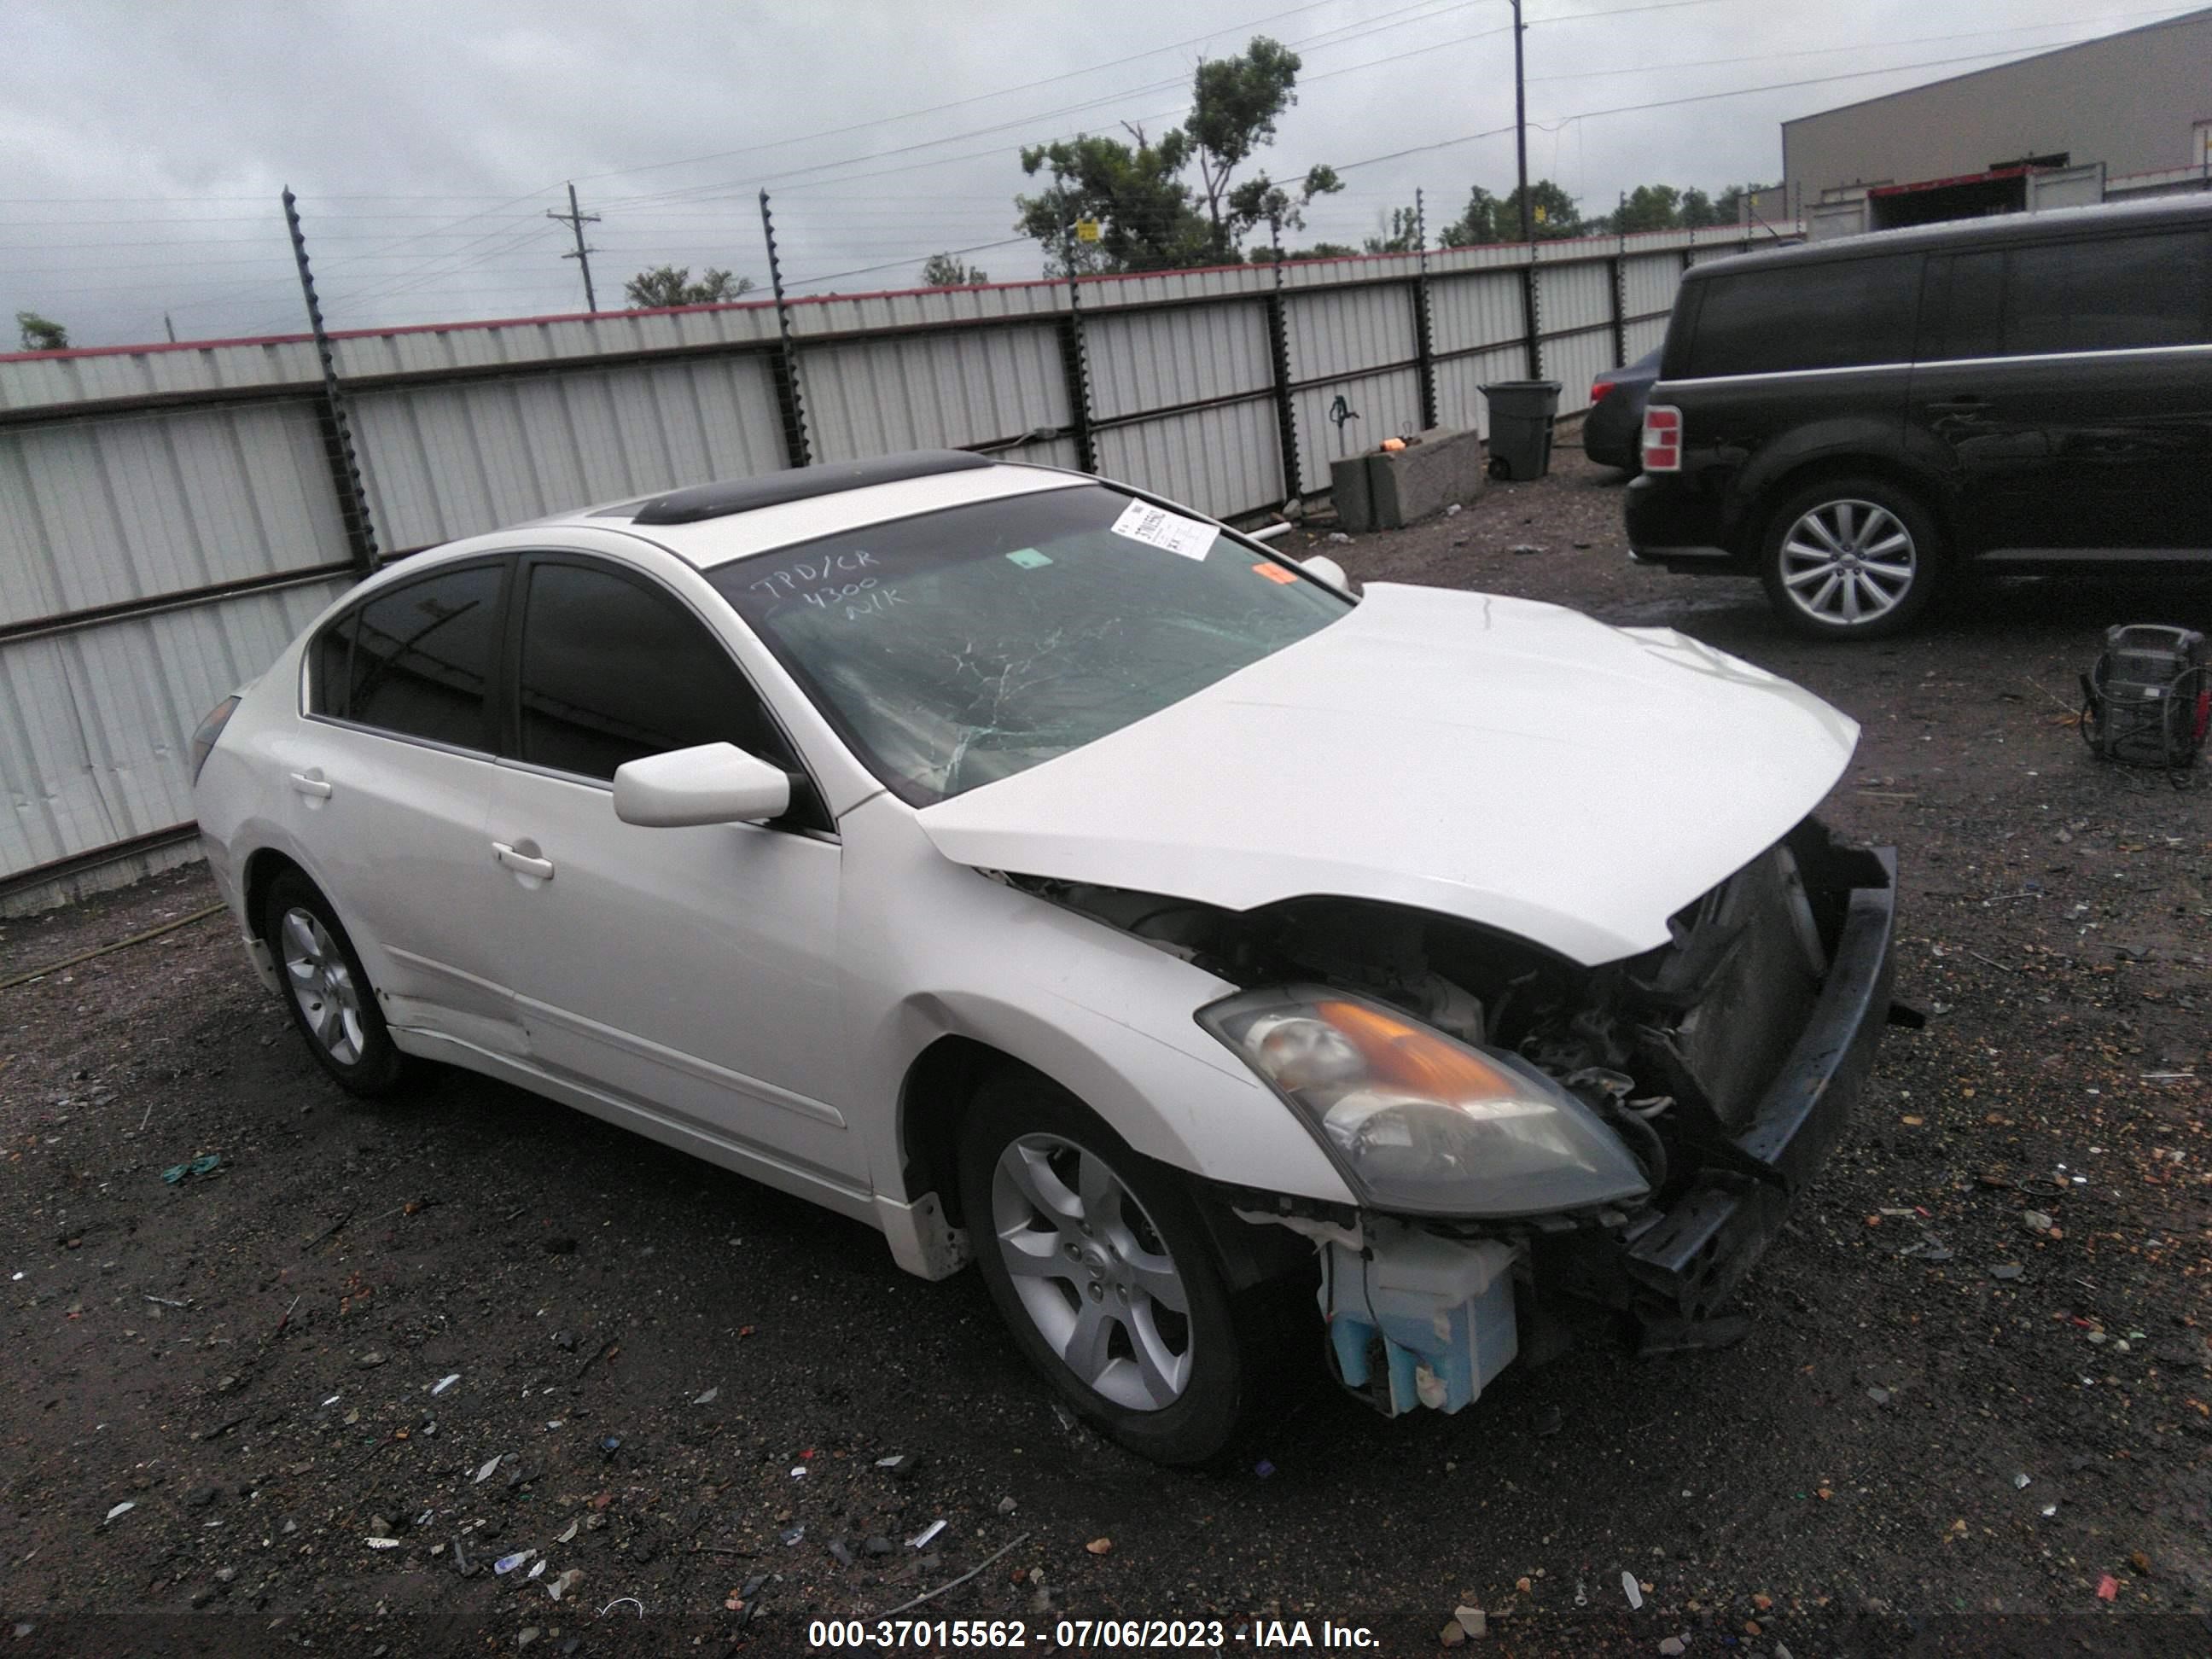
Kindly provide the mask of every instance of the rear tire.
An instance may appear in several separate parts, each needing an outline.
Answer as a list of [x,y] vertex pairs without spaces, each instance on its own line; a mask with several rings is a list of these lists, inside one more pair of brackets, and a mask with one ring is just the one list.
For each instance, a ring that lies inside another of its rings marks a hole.
[[1837,640],[1866,640],[1890,636],[1911,626],[1934,598],[1941,575],[1942,549],[1934,517],[1916,496],[1883,479],[1862,476],[1832,477],[1794,492],[1778,504],[1769,518],[1761,544],[1759,571],[1775,610],[1794,629],[1808,636]]
[[1206,1230],[1181,1180],[1137,1154],[1068,1092],[1027,1068],[1009,1068],[987,1081],[974,1097],[963,1127],[958,1172],[964,1219],[976,1262],[1018,1347],[1079,1414],[1125,1448],[1161,1463],[1201,1463],[1219,1453],[1238,1432],[1254,1385],[1254,1364]]
[[289,869],[275,877],[264,897],[258,926],[283,983],[286,1006],[313,1058],[339,1086],[358,1097],[376,1098],[390,1095],[409,1079],[414,1063],[395,1046],[378,1004],[374,989],[344,929],[326,898],[303,873]]

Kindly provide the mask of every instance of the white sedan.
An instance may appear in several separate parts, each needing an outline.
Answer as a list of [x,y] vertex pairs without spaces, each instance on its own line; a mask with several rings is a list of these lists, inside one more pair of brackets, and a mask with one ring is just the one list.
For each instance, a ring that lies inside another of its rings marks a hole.
[[1853,723],[1801,689],[1666,630],[1619,630],[1559,608],[1471,592],[1372,584],[1356,600],[1334,566],[1301,567],[1217,522],[1091,477],[940,452],[691,489],[474,538],[401,561],[340,599],[195,738],[197,810],[212,867],[252,957],[331,1077],[357,1095],[404,1095],[432,1060],[514,1082],[880,1228],[901,1267],[933,1279],[977,1264],[1020,1349],[1080,1412],[1129,1447],[1167,1462],[1210,1457],[1236,1432],[1286,1334],[1382,1411],[1462,1408],[1516,1352],[1547,1297],[1571,1292],[1661,1321],[1697,1320],[1726,1299],[1841,1131],[1887,1011],[1893,861],[1833,839],[1811,816],[1854,749]]

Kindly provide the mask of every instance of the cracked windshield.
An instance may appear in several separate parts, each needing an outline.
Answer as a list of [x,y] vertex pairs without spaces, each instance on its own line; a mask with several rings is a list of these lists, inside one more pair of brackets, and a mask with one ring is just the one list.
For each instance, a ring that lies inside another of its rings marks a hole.
[[1216,527],[1097,485],[1050,490],[930,514],[739,561],[708,573],[894,793],[925,805],[1021,771],[1133,723],[1323,628],[1347,611],[1350,602]]

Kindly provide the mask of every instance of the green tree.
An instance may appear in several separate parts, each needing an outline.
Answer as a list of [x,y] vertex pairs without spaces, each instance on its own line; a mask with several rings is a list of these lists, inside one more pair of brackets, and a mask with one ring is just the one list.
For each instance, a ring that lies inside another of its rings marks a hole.
[[62,350],[68,348],[69,341],[66,328],[33,311],[21,310],[15,313],[21,348],[27,351]]
[[980,285],[988,281],[988,273],[981,268],[967,264],[950,252],[939,252],[929,257],[920,273],[920,282],[924,286],[936,288]]
[[696,283],[690,280],[690,268],[665,265],[641,271],[625,283],[625,294],[632,309],[667,308],[733,301],[756,287],[750,277],[736,277],[728,270],[708,267]]
[[[1278,185],[1263,172],[1237,181],[1236,173],[1274,137],[1276,119],[1293,101],[1299,58],[1268,37],[1255,36],[1243,54],[1200,64],[1194,77],[1192,109],[1186,123],[1151,142],[1141,128],[1126,128],[1132,143],[1092,134],[1020,151],[1024,173],[1048,175],[1049,189],[1015,198],[1019,229],[1044,246],[1047,274],[1156,270],[1238,259],[1243,238],[1261,223],[1302,228],[1304,209],[1315,197],[1342,188],[1333,169],[1314,167],[1295,187]],[[1068,228],[1088,222],[1098,227],[1096,240],[1074,240]],[[1194,165],[1199,178],[1195,189],[1183,176]]]
[[[1471,188],[1468,202],[1458,220],[1443,228],[1437,240],[1442,246],[1458,247],[1518,241],[1522,236],[1518,186],[1500,198],[1478,185]],[[1528,187],[1533,219],[1530,228],[1536,240],[1556,240],[1583,234],[1591,228],[1583,220],[1574,198],[1552,179],[1539,179]]]
[[1502,203],[1490,191],[1480,185],[1472,186],[1468,201],[1459,219],[1441,228],[1438,242],[1443,247],[1457,247],[1488,245],[1505,239],[1499,234],[1498,213]]
[[1670,185],[1641,185],[1628,193],[1604,228],[1616,234],[1628,234],[1680,228],[1683,193]]
[[1364,245],[1364,252],[1370,254],[1409,252],[1419,251],[1421,242],[1419,215],[1412,206],[1391,209],[1388,228],[1382,234],[1365,238]]
[[1748,183],[1731,185],[1723,189],[1714,200],[1715,223],[1735,224],[1744,222],[1747,201],[1753,194],[1777,187],[1771,185]]
[[[1093,134],[1021,150],[1024,173],[1048,172],[1052,187],[1034,196],[1017,196],[1018,228],[1043,245],[1047,276],[1166,269],[1201,263],[1208,238],[1206,222],[1194,211],[1188,186],[1178,177],[1189,159],[1188,142],[1180,130],[1172,130],[1154,145],[1139,128],[1131,128],[1132,143]],[[1096,240],[1079,240],[1073,228],[1087,222],[1097,226]]]
[[[1357,255],[1361,251],[1351,246],[1323,240],[1304,249],[1283,249],[1279,256],[1283,263],[1291,263],[1303,260],[1340,258]],[[1279,254],[1271,243],[1255,246],[1247,257],[1251,264],[1271,264],[1276,262]]]
[[1686,228],[1707,228],[1722,222],[1713,200],[1702,190],[1692,186],[1682,192],[1677,219],[1678,226]]

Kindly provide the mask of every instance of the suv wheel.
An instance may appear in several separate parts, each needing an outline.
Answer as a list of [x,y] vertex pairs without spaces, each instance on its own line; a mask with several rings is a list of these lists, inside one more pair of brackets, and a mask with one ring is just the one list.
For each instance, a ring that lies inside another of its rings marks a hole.
[[342,1088],[360,1097],[376,1097],[390,1094],[406,1080],[411,1064],[392,1042],[371,983],[345,931],[325,897],[303,874],[286,870],[271,882],[263,903],[259,927],[287,989],[287,1007],[315,1060]]
[[1768,522],[1759,570],[1774,607],[1798,631],[1819,637],[1860,639],[1885,636],[1907,627],[1929,601],[1936,586],[1940,550],[1933,519],[1916,498],[1887,482],[1866,477],[1826,479],[1793,495],[1779,505]]
[[1164,1463],[1192,1464],[1214,1456],[1235,1435],[1252,1377],[1229,1294],[1201,1221],[1177,1179],[1137,1155],[1066,1091],[1027,1069],[1009,1069],[985,1085],[972,1104],[963,1129],[958,1170],[964,1219],[981,1272],[1018,1349],[1085,1417],[1128,1449]]

